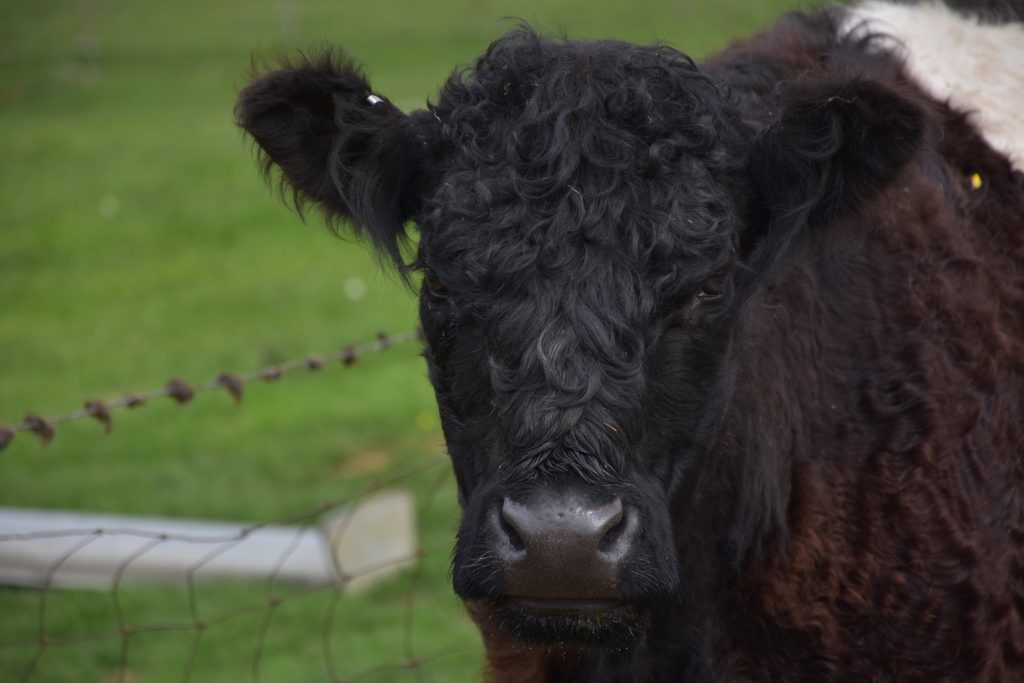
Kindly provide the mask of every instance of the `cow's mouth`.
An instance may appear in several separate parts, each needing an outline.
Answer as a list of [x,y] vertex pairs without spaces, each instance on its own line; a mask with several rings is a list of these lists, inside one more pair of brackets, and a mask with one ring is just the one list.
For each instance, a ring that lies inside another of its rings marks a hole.
[[542,615],[557,615],[561,614],[578,615],[597,614],[621,608],[621,603],[615,600],[594,600],[572,599],[513,597],[507,597],[505,602],[513,608]]
[[637,638],[640,622],[639,612],[635,607],[617,600],[593,599],[566,599],[507,596],[490,602],[488,609],[502,632],[521,643],[538,646],[601,646],[619,648],[629,647]]

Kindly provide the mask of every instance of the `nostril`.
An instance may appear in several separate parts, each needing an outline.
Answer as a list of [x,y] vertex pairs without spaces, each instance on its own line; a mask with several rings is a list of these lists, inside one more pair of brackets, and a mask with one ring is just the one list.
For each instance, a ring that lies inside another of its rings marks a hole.
[[608,530],[599,542],[598,548],[601,552],[608,553],[615,550],[625,533],[626,524],[624,519]]
[[519,552],[525,551],[526,547],[524,540],[514,525],[514,521],[510,519],[504,507],[498,516],[499,527],[513,550]]
[[613,552],[619,545],[627,531],[628,523],[627,513],[620,500],[616,499],[606,510],[607,517],[601,527],[602,534],[598,543],[598,550],[605,553]]

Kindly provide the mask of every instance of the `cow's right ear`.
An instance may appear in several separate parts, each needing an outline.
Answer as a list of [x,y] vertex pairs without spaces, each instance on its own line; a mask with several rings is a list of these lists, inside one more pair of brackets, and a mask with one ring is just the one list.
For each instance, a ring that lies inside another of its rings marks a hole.
[[787,94],[778,120],[759,136],[751,151],[749,168],[757,197],[754,208],[755,215],[743,237],[743,251],[752,257],[757,271],[770,270],[786,262],[803,237],[853,215],[890,184],[922,148],[930,122],[925,109],[911,97],[878,82],[854,78],[799,85]]
[[296,208],[300,211],[307,200],[321,207],[332,226],[337,219],[348,219],[357,234],[366,235],[379,253],[402,265],[401,247],[406,236],[404,225],[419,205],[420,172],[424,143],[417,138],[415,122],[386,99],[373,93],[367,80],[350,59],[329,53],[295,62],[257,76],[240,93],[235,110],[237,122],[259,145],[263,170],[268,176],[276,165],[280,170],[283,187],[291,186]]

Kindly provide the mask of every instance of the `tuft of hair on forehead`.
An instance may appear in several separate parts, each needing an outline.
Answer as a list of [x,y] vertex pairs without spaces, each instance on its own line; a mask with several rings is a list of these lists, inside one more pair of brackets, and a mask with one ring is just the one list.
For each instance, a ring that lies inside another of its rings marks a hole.
[[445,177],[425,210],[427,247],[437,264],[465,261],[468,267],[451,275],[476,292],[511,286],[529,288],[531,278],[544,272],[581,282],[589,275],[578,267],[602,269],[613,262],[626,264],[651,282],[681,286],[693,283],[679,269],[722,257],[733,230],[732,203],[721,187],[740,183],[742,158],[736,151],[747,138],[733,108],[711,79],[701,74],[689,57],[665,45],[639,46],[613,41],[551,40],[521,26],[494,42],[473,66],[452,73],[433,107],[447,154]]
[[[455,71],[442,89],[435,109],[450,135],[462,142],[476,142],[480,151],[502,151],[506,161],[516,157],[524,163],[554,161],[557,154],[577,143],[598,143],[593,135],[611,126],[630,132],[638,140],[649,144],[671,136],[689,153],[704,156],[712,150],[723,133],[701,117],[714,113],[707,110],[722,97],[712,81],[700,73],[690,57],[666,45],[640,46],[612,40],[573,41],[547,39],[523,24],[495,41],[473,66]],[[511,120],[548,128],[553,135],[542,138],[543,145],[523,139],[522,131],[503,128]],[[496,148],[483,146],[487,141],[463,137],[471,130],[504,131]],[[559,122],[573,123],[574,129],[561,129]],[[675,129],[683,135],[670,136]]]

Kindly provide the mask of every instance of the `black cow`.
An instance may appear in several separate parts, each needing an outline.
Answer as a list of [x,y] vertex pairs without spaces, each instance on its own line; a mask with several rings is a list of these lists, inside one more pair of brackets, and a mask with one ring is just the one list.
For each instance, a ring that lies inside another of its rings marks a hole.
[[[237,118],[296,194],[363,235],[402,272],[421,271],[420,304],[428,362],[464,511],[453,563],[454,586],[482,628],[493,681],[1024,681],[1024,114],[1024,27],[1020,2],[992,0],[955,6],[870,3],[783,18],[776,26],[697,65],[675,49],[607,41],[552,41],[523,26],[498,39],[471,68],[455,72],[429,107],[406,115],[373,90],[351,61],[337,54],[297,61],[256,77],[238,99]],[[414,262],[402,259],[408,221],[420,234]]]

